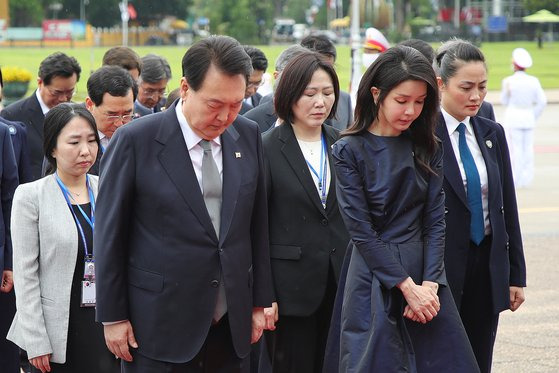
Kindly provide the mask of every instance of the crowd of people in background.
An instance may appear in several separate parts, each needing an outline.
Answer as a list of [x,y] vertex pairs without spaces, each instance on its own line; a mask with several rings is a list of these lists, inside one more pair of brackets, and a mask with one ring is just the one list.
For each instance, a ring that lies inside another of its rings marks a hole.
[[[0,114],[0,270],[0,359],[2,372],[80,372],[211,372],[276,373],[347,372],[490,372],[499,316],[504,309],[517,310],[524,301],[526,270],[514,187],[528,187],[533,177],[533,128],[547,101],[538,80],[525,72],[533,63],[527,51],[518,47],[512,55],[515,74],[503,80],[502,103],[507,106],[502,126],[496,122],[492,105],[485,101],[488,81],[486,59],[479,48],[461,39],[446,40],[436,51],[427,43],[413,39],[391,46],[379,30],[370,29],[364,47],[364,71],[355,98],[341,89],[336,70],[337,47],[325,36],[311,35],[281,52],[270,75],[269,61],[261,50],[225,36],[211,36],[192,45],[183,56],[179,89],[167,92],[173,75],[167,59],[151,53],[141,58],[132,48],[116,47],[105,52],[102,66],[88,77],[85,103],[72,102],[82,70],[77,59],[60,52],[47,56],[39,65],[37,89],[28,97],[5,107]],[[259,93],[269,75],[275,80],[271,93]]]

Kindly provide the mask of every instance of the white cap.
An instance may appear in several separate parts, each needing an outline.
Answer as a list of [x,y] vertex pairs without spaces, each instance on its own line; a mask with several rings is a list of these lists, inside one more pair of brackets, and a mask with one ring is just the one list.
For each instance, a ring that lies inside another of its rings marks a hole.
[[365,39],[364,48],[369,49],[374,49],[380,51],[378,52],[383,52],[389,48],[390,48],[390,44],[386,38],[378,29],[372,27],[366,29],[366,35]]
[[525,69],[531,67],[533,63],[532,59],[529,53],[526,49],[522,48],[515,48],[512,54],[513,63],[519,67]]

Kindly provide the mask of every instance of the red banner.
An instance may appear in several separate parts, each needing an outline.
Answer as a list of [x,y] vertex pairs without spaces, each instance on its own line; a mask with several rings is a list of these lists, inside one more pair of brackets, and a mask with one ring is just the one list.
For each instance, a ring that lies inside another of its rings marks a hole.
[[72,24],[70,20],[44,20],[42,24],[43,30],[43,40],[70,40],[72,37]]

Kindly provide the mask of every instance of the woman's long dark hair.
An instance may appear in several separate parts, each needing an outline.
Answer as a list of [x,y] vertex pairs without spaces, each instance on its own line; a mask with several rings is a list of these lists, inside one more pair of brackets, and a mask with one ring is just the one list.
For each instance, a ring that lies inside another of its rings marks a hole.
[[[341,134],[344,136],[360,134],[368,130],[370,126],[378,117],[379,109],[391,90],[400,84],[408,80],[423,81],[427,86],[427,94],[421,114],[411,125],[408,130],[414,144],[416,159],[420,167],[427,171],[432,172],[429,162],[439,146],[435,134],[436,118],[439,106],[439,97],[436,76],[430,62],[419,52],[412,48],[404,46],[395,46],[382,53],[378,58],[367,70],[361,80],[358,90],[355,111],[355,119],[353,124]],[[376,103],[371,92],[372,86],[378,88],[380,93]]]

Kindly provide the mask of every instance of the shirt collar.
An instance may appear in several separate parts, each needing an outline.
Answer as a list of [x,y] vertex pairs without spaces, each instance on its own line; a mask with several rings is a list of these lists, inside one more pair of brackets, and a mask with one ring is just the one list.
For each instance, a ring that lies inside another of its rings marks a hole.
[[449,136],[452,136],[455,131],[456,131],[460,123],[464,123],[466,130],[469,134],[474,135],[473,129],[471,124],[470,121],[470,116],[466,117],[463,121],[459,121],[447,112],[441,106],[441,112],[443,115]]
[[37,89],[35,93],[38,101],[40,105],[42,111],[44,115],[46,115],[50,109],[48,107],[44,102],[40,94],[39,89]]
[[[182,110],[182,100],[179,100],[176,105],[175,110],[178,121],[182,132],[185,139],[186,145],[189,152],[203,139],[195,133],[190,126],[187,121]],[[221,146],[221,140],[219,136],[211,141],[215,142],[219,146]]]

